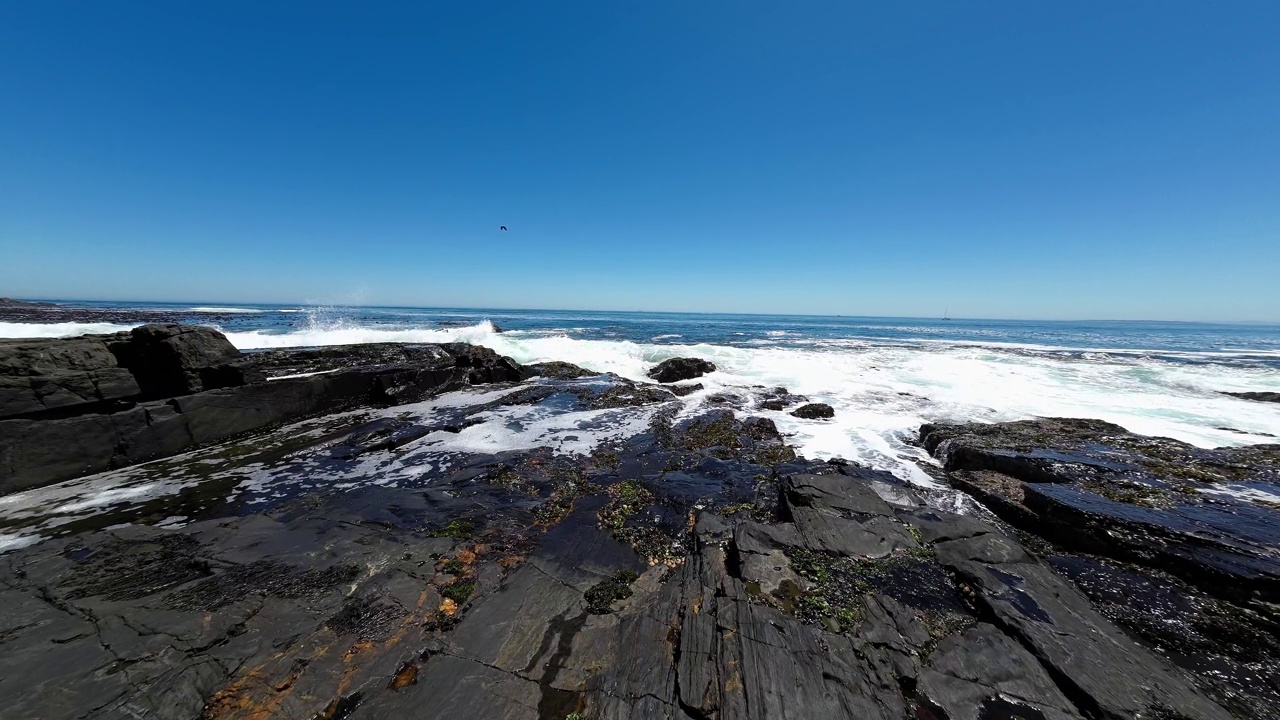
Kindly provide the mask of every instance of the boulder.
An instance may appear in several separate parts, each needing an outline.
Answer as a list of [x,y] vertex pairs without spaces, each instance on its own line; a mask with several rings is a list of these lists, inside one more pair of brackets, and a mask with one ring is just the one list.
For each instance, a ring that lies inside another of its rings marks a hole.
[[135,398],[141,391],[129,370],[119,367],[105,340],[108,336],[83,336],[78,338],[0,341],[0,418],[35,417],[60,417],[90,410],[103,410],[109,402]]
[[823,403],[810,403],[801,406],[790,413],[793,416],[804,419],[829,419],[834,417],[834,410],[830,405]]
[[648,371],[647,375],[661,383],[670,383],[697,378],[707,373],[716,371],[716,366],[711,362],[696,358],[671,358],[660,363]]
[[242,362],[242,355],[221,332],[207,327],[172,324],[152,324],[136,328],[107,345],[121,367],[126,368],[134,375],[144,395],[149,398],[169,397],[219,388],[236,386],[257,379]]

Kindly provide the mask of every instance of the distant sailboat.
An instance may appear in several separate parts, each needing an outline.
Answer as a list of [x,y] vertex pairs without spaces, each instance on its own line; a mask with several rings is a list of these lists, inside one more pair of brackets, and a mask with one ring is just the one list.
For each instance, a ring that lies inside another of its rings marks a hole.
[[946,321],[950,321],[951,319],[949,315],[949,307],[947,307],[944,311],[944,315],[942,319],[942,320]]

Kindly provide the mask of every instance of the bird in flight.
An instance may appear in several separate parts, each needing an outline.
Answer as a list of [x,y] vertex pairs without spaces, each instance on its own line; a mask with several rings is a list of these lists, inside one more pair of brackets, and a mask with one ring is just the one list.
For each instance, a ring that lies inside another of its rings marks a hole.
[[500,226],[500,230],[503,231],[507,231],[507,227],[504,225],[502,226]]

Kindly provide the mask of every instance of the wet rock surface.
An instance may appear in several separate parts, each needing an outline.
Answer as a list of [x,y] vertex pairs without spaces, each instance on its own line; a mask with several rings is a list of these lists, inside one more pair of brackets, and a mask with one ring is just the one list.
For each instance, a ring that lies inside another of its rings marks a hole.
[[834,417],[834,410],[830,405],[823,403],[808,403],[794,410],[789,414],[804,419],[829,419]]
[[[1011,719],[1264,717],[1269,710],[1230,682],[1209,682],[1220,666],[1195,668],[1140,632],[1145,616],[1110,589],[1131,566],[1053,545],[986,515],[958,515],[955,490],[918,488],[883,471],[798,457],[772,422],[721,403],[687,404],[664,387],[563,368],[524,369],[478,350],[368,346],[256,355],[249,364],[269,378],[306,372],[394,379],[334,411],[259,429],[168,458],[8,496],[0,511],[0,667],[0,707],[5,718],[763,718]],[[1218,632],[1253,650],[1221,599],[1196,589],[1187,606],[1218,619],[1197,625],[1202,649]],[[1187,582],[1168,574],[1150,597],[1176,598]],[[447,366],[456,385],[420,379]],[[935,429],[958,447],[964,434]]]
[[1264,402],[1280,403],[1280,392],[1226,392],[1222,394],[1242,399]]
[[1138,638],[1197,674],[1202,685],[1242,717],[1274,717],[1280,704],[1280,678],[1274,670],[1280,657],[1275,639],[1280,623],[1280,507],[1274,500],[1280,492],[1280,446],[1264,445],[1206,450],[1169,439],[1135,435],[1116,425],[1094,420],[1041,419],[990,425],[925,425],[921,430],[922,444],[942,462],[950,481],[1033,538],[1053,569],[1073,580],[1098,609]]
[[647,375],[661,383],[670,383],[693,379],[708,373],[716,371],[716,366],[708,361],[695,358],[671,358],[660,363],[648,371]]
[[242,355],[215,329],[182,325],[146,325],[127,332],[66,339],[0,341],[0,494],[44,485],[160,457],[302,417],[360,405],[404,403],[465,386],[523,379],[527,372],[491,350],[459,343],[427,346],[370,345]]

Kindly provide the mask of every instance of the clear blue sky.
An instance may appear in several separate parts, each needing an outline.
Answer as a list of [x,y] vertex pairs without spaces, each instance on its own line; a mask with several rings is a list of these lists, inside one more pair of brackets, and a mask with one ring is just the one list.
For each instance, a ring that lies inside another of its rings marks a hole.
[[0,295],[28,297],[820,313],[983,317],[1280,320],[1280,3],[1274,2],[712,2],[450,2],[446,3],[64,2],[43,0],[0,4]]

